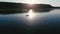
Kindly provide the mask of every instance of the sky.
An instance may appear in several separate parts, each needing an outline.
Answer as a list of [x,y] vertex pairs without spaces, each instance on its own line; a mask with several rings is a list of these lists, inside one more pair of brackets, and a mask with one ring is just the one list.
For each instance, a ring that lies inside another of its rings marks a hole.
[[35,3],[42,4],[40,3],[47,4],[51,4],[53,6],[60,6],[60,0],[0,0],[0,1],[5,2],[12,2],[23,3]]

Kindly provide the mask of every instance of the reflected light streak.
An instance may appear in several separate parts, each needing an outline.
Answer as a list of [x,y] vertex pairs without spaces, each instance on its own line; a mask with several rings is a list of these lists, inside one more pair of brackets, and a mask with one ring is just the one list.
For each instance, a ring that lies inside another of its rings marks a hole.
[[31,8],[27,14],[28,15],[30,16],[28,16],[31,20],[33,18],[35,14],[34,13],[32,9]]

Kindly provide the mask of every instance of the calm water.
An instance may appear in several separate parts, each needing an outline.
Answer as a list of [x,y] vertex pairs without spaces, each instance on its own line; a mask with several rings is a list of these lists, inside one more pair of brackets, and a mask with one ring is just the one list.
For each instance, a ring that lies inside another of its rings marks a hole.
[[31,34],[35,34],[40,33],[38,34],[42,33],[46,33],[51,32],[55,33],[56,32],[60,32],[60,9],[56,9],[52,10],[50,12],[40,13],[32,13],[34,14],[30,13],[29,16],[26,16],[27,13],[15,14],[7,14],[3,15],[5,14],[0,14],[0,31],[3,32],[7,33],[8,32],[13,32],[16,33],[14,32],[20,33],[24,32],[22,33],[26,34],[24,33],[29,34],[30,33]]

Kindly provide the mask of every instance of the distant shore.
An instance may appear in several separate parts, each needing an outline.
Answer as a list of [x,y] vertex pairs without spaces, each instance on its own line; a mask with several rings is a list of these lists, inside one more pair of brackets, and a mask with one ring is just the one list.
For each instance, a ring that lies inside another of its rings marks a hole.
[[[52,9],[60,9],[60,7],[54,7],[49,4],[35,4],[32,6],[27,5],[29,4],[22,3],[18,3],[6,2],[0,2],[0,13],[24,13],[29,11],[29,9],[32,9],[36,11],[36,12],[40,11],[43,12],[48,11],[47,12]],[[48,9],[48,10],[47,10],[47,9]]]

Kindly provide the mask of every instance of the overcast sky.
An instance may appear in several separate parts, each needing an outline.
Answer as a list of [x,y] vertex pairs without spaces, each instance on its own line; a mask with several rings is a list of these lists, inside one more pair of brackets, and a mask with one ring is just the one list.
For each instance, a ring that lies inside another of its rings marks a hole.
[[60,0],[0,0],[0,1],[7,2],[17,2],[24,3],[28,3],[30,1],[32,3],[43,3],[50,4],[54,6],[60,6]]

